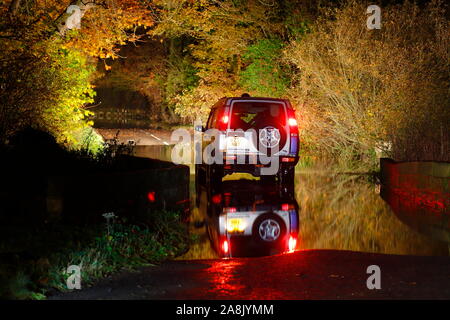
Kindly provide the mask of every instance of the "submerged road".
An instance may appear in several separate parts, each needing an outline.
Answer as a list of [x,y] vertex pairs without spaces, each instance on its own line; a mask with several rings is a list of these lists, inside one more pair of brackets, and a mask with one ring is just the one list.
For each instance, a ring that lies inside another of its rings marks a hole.
[[[142,268],[134,272],[123,272],[103,280],[91,287],[63,294],[52,296],[48,299],[234,299],[417,299],[450,299],[450,257],[423,257],[377,254],[332,250],[306,250],[293,253],[266,257],[213,260],[173,261],[164,263],[158,266]],[[368,289],[366,283],[369,276],[366,272],[369,265],[378,265],[381,270],[381,289]]]
[[172,144],[171,139],[172,130],[154,129],[101,129],[97,128],[96,130],[105,140],[117,138],[119,144],[123,143],[127,144],[131,142],[136,145],[168,145]]

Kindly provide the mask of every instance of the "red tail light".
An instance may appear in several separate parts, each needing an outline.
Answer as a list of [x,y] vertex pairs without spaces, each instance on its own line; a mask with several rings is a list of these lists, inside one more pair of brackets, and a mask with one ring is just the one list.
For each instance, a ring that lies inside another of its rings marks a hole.
[[289,238],[288,243],[288,251],[291,252],[295,251],[297,243],[297,238],[295,236],[291,235]]
[[147,197],[149,202],[155,202],[155,193],[154,191],[150,191],[149,193],[148,191]]
[[222,249],[224,254],[228,254],[229,250],[229,245],[228,240],[224,240],[222,244]]
[[294,118],[289,118],[288,121],[289,126],[297,126],[297,120]]
[[221,120],[223,122],[221,123],[228,124],[229,120],[229,118],[226,114],[225,116],[223,116]]
[[222,199],[221,198],[221,194],[216,194],[218,195],[214,195],[212,198],[212,202],[215,204],[220,204]]
[[294,209],[294,205],[286,203],[285,203],[281,205],[281,210],[284,211],[288,211]]
[[228,115],[228,110],[226,107],[221,114],[219,114],[218,128],[220,131],[224,131],[227,130],[230,119]]
[[288,109],[288,124],[290,128],[291,135],[294,134],[298,134],[298,123],[296,119],[295,113],[293,109]]

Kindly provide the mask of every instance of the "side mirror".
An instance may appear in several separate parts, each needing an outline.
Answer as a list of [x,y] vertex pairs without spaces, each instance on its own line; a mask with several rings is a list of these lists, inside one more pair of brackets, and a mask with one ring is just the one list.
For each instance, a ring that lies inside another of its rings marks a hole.
[[201,125],[196,125],[195,127],[195,131],[200,132],[204,132],[205,130],[205,128]]

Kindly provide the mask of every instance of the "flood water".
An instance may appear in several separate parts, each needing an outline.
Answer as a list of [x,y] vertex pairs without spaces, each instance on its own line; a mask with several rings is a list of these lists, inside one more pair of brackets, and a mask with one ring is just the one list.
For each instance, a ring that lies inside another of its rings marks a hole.
[[[178,259],[204,259],[223,257],[223,244],[220,239],[225,229],[229,230],[231,221],[235,238],[227,246],[228,254],[234,256],[249,256],[275,254],[290,251],[290,245],[295,245],[295,250],[316,249],[331,249],[405,255],[448,256],[450,249],[450,215],[447,208],[438,210],[412,204],[409,200],[391,196],[384,197],[389,203],[382,199],[378,188],[369,175],[343,174],[332,174],[320,172],[309,173],[297,170],[294,188],[281,188],[275,184],[262,184],[259,179],[246,174],[237,174],[226,176],[220,185],[212,186],[205,184],[196,191],[195,178],[191,167],[191,210],[189,228],[195,240],[190,251]],[[138,155],[170,161],[170,146],[152,146],[152,148],[140,149]],[[278,236],[277,240],[267,244]]]

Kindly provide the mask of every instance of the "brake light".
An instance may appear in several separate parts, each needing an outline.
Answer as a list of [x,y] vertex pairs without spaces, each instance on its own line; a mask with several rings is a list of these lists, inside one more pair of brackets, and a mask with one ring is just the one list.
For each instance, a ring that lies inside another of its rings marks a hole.
[[235,213],[236,211],[236,207],[227,207],[229,208],[224,208],[224,211],[227,213]]
[[294,162],[295,160],[295,158],[289,157],[282,157],[281,160],[283,162]]
[[289,118],[288,121],[289,126],[294,127],[292,126],[297,126],[297,120],[294,118]]
[[[290,145],[289,152],[292,154],[297,154],[298,150],[298,134],[299,132],[298,127],[298,123],[296,119],[295,111],[291,108],[288,108],[287,112],[288,118],[288,122],[290,134]],[[289,162],[294,161],[294,159],[290,160],[289,161],[286,157],[281,161],[284,162]]]
[[155,202],[155,193],[154,191],[150,191],[149,193],[148,191],[147,197],[149,202]]
[[230,121],[230,119],[228,115],[228,108],[226,108],[219,114],[218,123],[218,128],[220,131],[224,131],[227,130],[228,125]]
[[294,209],[294,205],[286,203],[285,203],[281,205],[281,209],[282,211],[286,211],[293,210]]
[[288,251],[291,252],[295,251],[296,247],[297,241],[296,237],[295,237],[291,235],[289,238],[288,243]]
[[229,250],[229,244],[227,240],[224,240],[222,244],[222,249],[224,254],[228,254]]
[[288,125],[289,125],[291,134],[298,134],[298,123],[296,119],[295,111],[291,108],[289,108],[287,109]]
[[215,204],[220,204],[221,202],[221,195],[219,194],[217,194],[212,197],[212,202]]
[[228,124],[229,120],[229,118],[226,114],[225,116],[223,116],[221,120],[223,122],[221,123]]

